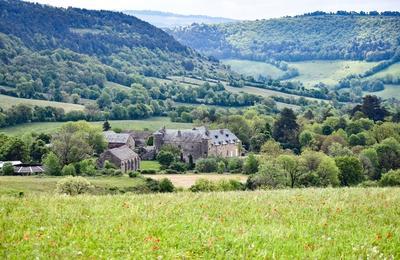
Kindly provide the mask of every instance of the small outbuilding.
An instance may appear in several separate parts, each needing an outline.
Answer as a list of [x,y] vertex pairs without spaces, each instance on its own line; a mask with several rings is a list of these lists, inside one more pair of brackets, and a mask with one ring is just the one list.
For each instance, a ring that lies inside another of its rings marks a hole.
[[128,133],[116,133],[112,131],[107,131],[103,133],[106,140],[107,140],[108,144],[108,148],[111,149],[119,147],[126,145],[127,146],[131,149],[134,149],[135,147],[135,140],[132,134]]
[[104,166],[105,161],[108,161],[112,163],[123,171],[123,172],[134,171],[138,170],[140,167],[140,158],[138,154],[134,152],[131,148],[125,145],[120,147],[109,149],[100,155],[99,162],[100,166]]

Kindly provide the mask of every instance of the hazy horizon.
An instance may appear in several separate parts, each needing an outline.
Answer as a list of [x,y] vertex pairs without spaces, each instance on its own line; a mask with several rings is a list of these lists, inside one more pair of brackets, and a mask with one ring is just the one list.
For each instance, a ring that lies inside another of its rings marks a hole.
[[117,11],[132,10],[142,10],[167,12],[184,15],[203,15],[217,17],[222,17],[234,19],[247,20],[263,19],[297,15],[315,11],[335,12],[339,10],[352,11],[400,11],[400,1],[396,0],[384,0],[380,1],[372,0],[359,0],[353,1],[339,0],[334,2],[325,0],[302,0],[294,2],[289,0],[273,1],[254,0],[250,1],[242,0],[223,0],[219,1],[205,0],[188,0],[184,2],[177,0],[172,0],[168,1],[162,0],[137,0],[133,1],[121,0],[108,1],[104,0],[100,0],[95,3],[91,1],[75,0],[38,0],[29,2],[36,2],[61,7],[77,7],[91,9],[100,9]]

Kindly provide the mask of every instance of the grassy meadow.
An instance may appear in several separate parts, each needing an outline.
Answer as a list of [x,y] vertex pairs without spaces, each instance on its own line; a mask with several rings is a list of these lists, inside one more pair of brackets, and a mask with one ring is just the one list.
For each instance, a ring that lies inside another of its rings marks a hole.
[[22,104],[34,106],[43,106],[41,107],[49,106],[58,108],[62,108],[67,112],[68,112],[76,110],[83,110],[84,106],[76,104],[58,102],[43,100],[27,99],[14,97],[0,94],[0,107],[3,108],[7,109],[14,105]]
[[227,60],[222,60],[222,63],[230,66],[232,70],[238,73],[243,74],[248,76],[252,76],[257,79],[260,75],[266,77],[271,77],[272,79],[276,79],[280,77],[284,74],[284,72],[278,68],[270,64],[263,62],[252,61],[248,60],[226,59]]
[[294,81],[299,81],[303,83],[305,87],[312,87],[320,82],[324,83],[328,85],[333,85],[337,84],[340,79],[342,79],[351,74],[358,74],[366,71],[371,68],[377,64],[376,62],[354,61],[341,60],[329,61],[313,60],[315,61],[290,62],[289,65],[298,69],[300,74],[301,75],[289,80]]
[[400,85],[392,85],[386,84],[384,90],[377,92],[364,92],[364,94],[375,95],[382,98],[383,99],[395,98],[400,99]]
[[105,258],[110,259],[132,257],[139,259],[171,259],[175,258],[196,259],[270,259],[274,258],[287,259],[377,259],[381,258],[396,259],[400,257],[400,190],[396,188],[349,188],[347,189],[302,189],[244,192],[156,194],[146,195],[86,196],[73,197],[53,195],[28,196],[20,198],[8,196],[0,196],[0,255],[3,259],[64,258]]
[[396,77],[399,77],[400,75],[400,62],[398,63],[396,63],[381,71],[369,77],[372,78],[376,78],[378,79],[383,78],[389,75]]
[[[165,117],[153,117],[153,118],[142,120],[111,120],[109,121],[113,129],[114,128],[118,128],[124,130],[146,130],[155,131],[165,126],[168,128],[191,128],[193,125],[189,123],[181,123],[171,122],[169,118]],[[0,129],[0,133],[4,133],[10,135],[20,135],[28,132],[47,133],[52,133],[56,131],[65,123],[61,122],[41,122],[39,123],[29,123]],[[105,122],[88,122],[94,125],[98,125],[100,126]]]

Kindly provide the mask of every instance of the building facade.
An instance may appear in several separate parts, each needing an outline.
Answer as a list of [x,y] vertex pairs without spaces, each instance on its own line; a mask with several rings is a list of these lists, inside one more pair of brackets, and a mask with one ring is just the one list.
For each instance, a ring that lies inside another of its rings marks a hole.
[[139,156],[129,147],[125,145],[120,147],[109,149],[100,155],[99,162],[100,166],[104,166],[104,162],[108,161],[112,163],[119,168],[122,172],[135,171],[139,169],[140,169],[140,165],[141,161]]
[[172,145],[178,148],[181,152],[181,160],[187,162],[194,162],[201,158],[206,158],[210,156],[229,157],[236,157],[240,155],[241,142],[229,129],[209,130],[203,126],[191,129],[179,130],[167,129],[163,128],[153,134],[154,138],[154,142],[155,152],[158,153],[163,145]]

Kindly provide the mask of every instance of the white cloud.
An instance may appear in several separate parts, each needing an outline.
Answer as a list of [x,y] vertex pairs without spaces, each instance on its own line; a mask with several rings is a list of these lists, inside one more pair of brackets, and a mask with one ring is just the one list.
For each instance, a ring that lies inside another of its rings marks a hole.
[[120,0],[31,0],[36,2],[48,4],[55,6],[66,7],[71,6],[92,9],[121,10],[154,10],[178,13],[181,14],[197,14],[226,17],[240,19],[258,19],[300,14],[317,10],[328,11],[346,10],[349,11],[362,11],[376,10],[380,11],[389,10],[400,11],[400,0],[273,0],[192,0]]

